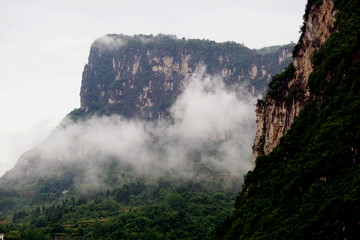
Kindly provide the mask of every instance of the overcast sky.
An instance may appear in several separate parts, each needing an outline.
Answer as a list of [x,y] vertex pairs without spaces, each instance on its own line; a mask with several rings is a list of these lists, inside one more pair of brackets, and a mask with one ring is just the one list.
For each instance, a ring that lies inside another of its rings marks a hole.
[[100,1],[78,0],[0,0],[0,104],[1,109],[0,126],[0,176],[14,165],[21,154],[43,140],[67,113],[80,105],[79,93],[83,68],[87,61],[90,45],[95,39],[108,33],[139,34],[174,34],[178,37],[208,39],[219,42],[232,41],[243,43],[250,48],[258,48],[274,45],[285,44],[298,41],[306,0],[209,0],[205,1],[189,0],[170,1],[166,0],[104,0]]

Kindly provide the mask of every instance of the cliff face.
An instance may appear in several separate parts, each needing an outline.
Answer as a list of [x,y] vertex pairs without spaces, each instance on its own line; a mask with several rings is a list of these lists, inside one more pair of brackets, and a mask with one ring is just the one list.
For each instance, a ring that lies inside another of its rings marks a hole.
[[177,39],[172,36],[159,35],[155,37],[139,35],[131,37],[122,35],[108,35],[95,41],[92,45],[88,63],[84,68],[81,90],[81,112],[96,112],[102,114],[110,114],[115,113],[130,117],[138,117],[149,120],[162,118],[176,98],[183,90],[186,84],[186,79],[196,72],[200,65],[205,65],[208,74],[221,76],[228,86],[244,86],[249,95],[256,96],[262,95],[266,92],[268,83],[273,75],[283,70],[291,59],[292,44],[277,47],[273,49],[251,50],[240,44],[230,42],[224,43],[217,43],[205,40],[193,40]]
[[274,79],[272,85],[270,82],[269,92],[264,100],[259,100],[256,107],[257,126],[257,130],[253,148],[254,162],[259,155],[268,154],[279,144],[282,137],[290,128],[295,119],[303,108],[306,102],[313,98],[311,95],[307,84],[309,77],[313,70],[312,61],[312,57],[315,51],[319,50],[334,31],[335,16],[337,11],[332,0],[323,0],[322,3],[316,3],[311,5],[304,17],[304,21],[303,33],[298,44],[294,50],[294,55],[293,66],[289,66],[288,75],[283,75],[281,79]]

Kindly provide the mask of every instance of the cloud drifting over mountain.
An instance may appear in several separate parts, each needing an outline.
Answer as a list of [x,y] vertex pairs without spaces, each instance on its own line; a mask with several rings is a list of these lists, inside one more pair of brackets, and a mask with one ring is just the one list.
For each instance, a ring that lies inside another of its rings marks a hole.
[[[207,177],[208,172],[230,175],[240,177],[253,168],[251,148],[255,132],[255,99],[242,95],[242,91],[227,88],[220,77],[206,76],[203,69],[186,81],[186,88],[170,109],[170,119],[153,122],[130,119],[125,119],[120,116],[93,117],[85,121],[73,122],[67,119],[42,143],[22,156],[14,170],[8,173],[6,177],[14,178],[31,174],[35,176],[39,176],[51,174],[53,170],[61,168],[65,166],[79,169],[79,174],[75,177],[79,187],[90,182],[92,186],[102,186],[102,181],[104,168],[110,161],[130,169],[134,174],[142,176],[159,176],[165,172],[180,176],[197,177]],[[196,166],[206,166],[207,173],[196,171]]]

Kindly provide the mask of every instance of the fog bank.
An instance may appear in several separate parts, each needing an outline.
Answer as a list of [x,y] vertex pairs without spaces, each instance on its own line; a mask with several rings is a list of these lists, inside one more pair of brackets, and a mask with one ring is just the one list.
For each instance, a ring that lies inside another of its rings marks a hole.
[[78,187],[89,185],[101,187],[104,185],[104,176],[116,168],[120,172],[114,174],[120,183],[125,178],[135,176],[147,176],[156,177],[165,173],[180,176],[202,178],[215,177],[221,175],[240,177],[253,168],[252,153],[252,146],[255,133],[255,99],[245,95],[240,88],[234,89],[229,89],[220,77],[208,76],[202,67],[200,70],[189,79],[184,79],[187,86],[170,109],[170,118],[154,122],[147,122],[136,119],[126,119],[118,115],[99,117],[93,117],[85,121],[73,122],[69,119],[65,119],[59,127],[42,143],[21,157],[16,167],[16,171],[12,170],[9,176],[14,177],[30,175],[39,176],[50,175],[62,168],[76,169],[75,181]]

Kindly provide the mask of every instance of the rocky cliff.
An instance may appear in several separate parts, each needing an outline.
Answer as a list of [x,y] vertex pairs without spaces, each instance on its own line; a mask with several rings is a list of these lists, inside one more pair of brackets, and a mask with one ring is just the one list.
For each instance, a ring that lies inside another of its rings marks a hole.
[[332,0],[318,1],[313,4],[308,4],[307,11],[304,16],[304,21],[303,32],[298,43],[294,49],[293,55],[294,57],[293,64],[288,66],[286,73],[278,76],[273,79],[269,86],[269,91],[265,99],[259,100],[256,107],[257,125],[257,130],[253,148],[254,160],[260,155],[268,154],[279,144],[282,137],[289,130],[295,119],[297,117],[307,101],[315,97],[310,94],[308,83],[309,77],[313,70],[312,61],[313,54],[322,47],[331,34],[335,31],[334,27],[335,17],[337,11]]
[[81,91],[81,109],[76,110],[73,115],[95,112],[99,114],[111,114],[116,113],[128,117],[138,117],[149,120],[159,119],[166,115],[168,109],[187,84],[186,79],[197,71],[200,65],[205,65],[207,74],[216,75],[222,77],[228,86],[245,88],[249,95],[256,96],[263,96],[272,75],[282,71],[291,60],[292,44],[257,50],[251,50],[240,44],[231,42],[221,43],[205,40],[187,40],[165,35],[151,36],[139,35],[135,36],[115,35],[106,35],[92,43],[88,64],[84,67]]

